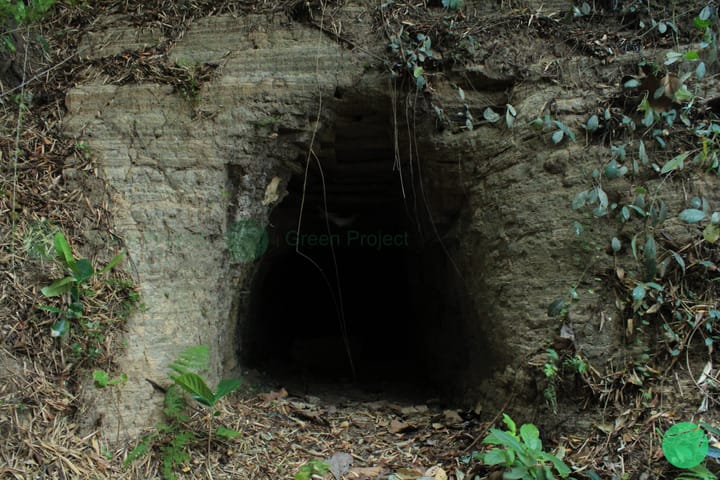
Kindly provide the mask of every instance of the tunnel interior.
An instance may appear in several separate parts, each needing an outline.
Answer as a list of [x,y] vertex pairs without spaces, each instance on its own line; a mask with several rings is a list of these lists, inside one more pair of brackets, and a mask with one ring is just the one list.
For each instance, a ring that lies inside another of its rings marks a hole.
[[464,359],[463,310],[458,305],[458,279],[449,262],[447,248],[427,239],[428,225],[433,220],[419,208],[410,193],[418,186],[398,168],[391,112],[382,108],[372,109],[363,99],[338,101],[331,127],[320,132],[306,180],[304,173],[294,175],[288,183],[286,198],[272,210],[268,227],[269,248],[258,264],[251,285],[246,319],[240,321],[239,363],[277,379],[280,383],[372,385],[381,389],[403,388],[442,389],[452,376],[460,375]]

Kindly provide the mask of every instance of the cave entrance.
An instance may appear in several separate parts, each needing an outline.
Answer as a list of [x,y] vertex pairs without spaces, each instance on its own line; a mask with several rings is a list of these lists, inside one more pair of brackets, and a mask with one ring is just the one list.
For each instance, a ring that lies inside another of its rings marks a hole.
[[[288,196],[272,211],[268,228],[270,246],[260,262],[251,284],[247,316],[240,328],[240,364],[265,373],[283,383],[301,382],[305,385],[371,385],[382,391],[420,387],[425,395],[432,394],[432,386],[448,380],[448,368],[459,374],[457,356],[463,336],[454,297],[446,291],[457,283],[456,272],[448,268],[447,253],[437,242],[427,242],[422,233],[429,220],[411,199],[412,181],[393,168],[396,153],[390,111],[369,111],[366,102],[343,103],[329,130],[320,132],[316,160],[311,163],[306,181],[304,173],[294,174],[288,185]],[[438,348],[438,338],[446,337],[449,352]]]

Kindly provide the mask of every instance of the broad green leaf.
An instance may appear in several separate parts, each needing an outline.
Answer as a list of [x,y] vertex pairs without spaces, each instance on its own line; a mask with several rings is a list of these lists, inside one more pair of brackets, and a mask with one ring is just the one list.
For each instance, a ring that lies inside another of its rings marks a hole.
[[697,424],[690,422],[680,422],[667,430],[663,436],[662,445],[663,452],[668,461],[674,466],[678,468],[689,469],[697,466],[703,461],[709,449],[708,438],[704,431]]
[[684,163],[685,159],[689,156],[689,152],[685,152],[676,156],[663,165],[661,169],[661,174],[666,174],[672,171],[677,170],[682,170],[684,167]]
[[242,383],[240,379],[224,379],[218,384],[216,392],[214,396],[215,401],[233,392],[239,388]]
[[640,80],[634,79],[630,79],[624,83],[624,87],[630,89],[639,87],[641,84]]
[[484,439],[483,443],[493,444],[498,445],[503,445],[512,449],[516,452],[522,452],[523,448],[519,441],[515,437],[504,431],[494,428],[490,430],[491,435],[489,435]]
[[59,279],[55,281],[50,285],[41,289],[42,294],[47,297],[59,296],[71,290],[75,283],[75,279],[72,277],[64,277],[66,278]]
[[532,450],[538,452],[542,450],[542,443],[539,437],[539,432],[536,426],[532,424],[523,424],[520,428],[520,436],[527,447]]
[[620,251],[621,247],[621,243],[619,239],[616,237],[612,237],[611,242],[611,246],[612,250],[616,253]]
[[706,73],[706,66],[704,62],[700,62],[696,68],[695,73],[696,76],[698,80],[702,80],[704,77]]
[[494,448],[484,453],[482,457],[482,463],[489,466],[496,465],[508,465],[508,459],[506,454],[506,450],[498,449],[499,448]]
[[537,477],[531,475],[527,467],[516,466],[505,472],[502,476],[503,480],[517,480],[532,479]]
[[720,225],[713,224],[711,223],[706,226],[703,232],[703,237],[707,242],[712,243],[716,243],[720,237]]
[[78,260],[75,264],[70,267],[73,273],[76,283],[80,284],[85,282],[89,279],[94,275],[94,269],[90,260],[84,258]]
[[540,452],[539,457],[543,460],[548,461],[552,463],[559,475],[563,478],[567,477],[571,471],[569,467],[561,460],[555,455],[544,452]]
[[174,379],[179,386],[191,394],[192,397],[199,402],[207,406],[213,406],[215,401],[215,397],[210,389],[202,378],[194,372],[186,372]]
[[564,132],[561,130],[556,130],[552,135],[552,141],[556,144],[560,143],[562,140],[564,136]]
[[584,126],[584,128],[590,132],[595,132],[599,127],[599,119],[597,115],[592,115],[583,126]]
[[694,209],[685,209],[679,214],[678,218],[682,221],[688,223],[697,223],[704,219],[706,215],[702,210]]

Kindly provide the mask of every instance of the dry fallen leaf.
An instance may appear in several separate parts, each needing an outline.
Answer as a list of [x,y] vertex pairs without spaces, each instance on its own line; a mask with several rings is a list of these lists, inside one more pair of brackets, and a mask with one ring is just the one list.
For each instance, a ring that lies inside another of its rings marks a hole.
[[265,194],[264,198],[262,202],[263,205],[269,205],[279,200],[278,187],[282,178],[274,176],[266,187]]
[[375,479],[381,476],[384,468],[376,466],[374,467],[360,467],[351,469],[348,476],[351,478],[355,478],[358,480],[368,480]]
[[424,475],[428,477],[431,477],[435,480],[447,480],[448,478],[447,473],[439,466],[437,465],[430,468],[426,471]]
[[285,388],[282,388],[278,391],[272,391],[261,395],[264,401],[268,403],[276,400],[285,398],[289,395]]
[[445,418],[445,423],[448,425],[454,425],[462,423],[464,421],[463,419],[456,410],[444,410],[443,414]]
[[392,420],[388,428],[389,432],[394,434],[403,432],[411,428],[411,425],[405,422],[398,420]]

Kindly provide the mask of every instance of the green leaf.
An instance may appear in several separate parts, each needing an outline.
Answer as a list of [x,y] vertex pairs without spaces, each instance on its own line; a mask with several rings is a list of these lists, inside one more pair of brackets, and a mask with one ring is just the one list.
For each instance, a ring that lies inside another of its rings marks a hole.
[[99,388],[104,388],[109,385],[110,379],[108,373],[102,370],[95,370],[92,374],[95,386]]
[[562,311],[565,306],[566,302],[564,298],[561,297],[556,299],[548,306],[547,313],[549,317],[556,317],[560,315]]
[[503,480],[519,480],[530,479],[537,478],[533,475],[531,475],[527,467],[521,466],[516,466],[511,469],[502,475]]
[[713,224],[711,223],[706,226],[703,232],[703,237],[707,242],[712,243],[716,243],[720,237],[720,225]]
[[661,174],[666,174],[672,171],[677,170],[682,170],[684,167],[684,163],[685,159],[689,156],[689,152],[685,152],[676,156],[666,163],[663,166],[661,170]]
[[540,459],[551,462],[559,475],[563,478],[567,477],[571,471],[569,467],[561,460],[555,455],[544,452],[540,452],[538,456]]
[[587,131],[591,132],[595,132],[599,127],[599,119],[597,115],[592,115],[583,126]]
[[65,335],[69,331],[70,325],[68,321],[64,319],[54,323],[51,327],[51,337],[61,337]]
[[233,439],[238,437],[241,436],[241,432],[223,427],[218,427],[216,431],[217,436],[229,439]]
[[510,416],[504,413],[503,414],[503,422],[506,426],[511,435],[515,435],[517,431],[516,423],[514,422]]
[[509,460],[506,454],[506,450],[498,449],[499,448],[494,448],[486,452],[485,452],[481,458],[482,463],[489,466],[496,465],[509,465]]
[[633,299],[637,302],[641,302],[645,297],[646,293],[646,291],[643,284],[639,284],[633,289],[632,294]]
[[685,273],[685,263],[682,257],[676,252],[672,250],[670,250],[671,253],[673,257],[680,267],[681,267],[683,274]]
[[697,466],[704,460],[709,448],[708,439],[704,431],[697,424],[690,422],[681,422],[676,424],[666,431],[663,437],[662,444],[662,450],[667,460],[674,466],[678,468],[689,469]]
[[646,149],[643,141],[641,139],[639,146],[639,157],[643,165],[647,165],[649,162],[649,158],[646,152]]
[[214,396],[214,400],[216,401],[225,396],[235,391],[241,386],[242,382],[240,379],[224,379],[218,384],[216,392]]
[[98,276],[99,275],[103,274],[109,271],[122,261],[124,259],[125,253],[124,251],[121,251],[111,259],[111,260],[104,268],[97,272]]
[[177,384],[186,391],[197,401],[207,406],[213,406],[215,402],[215,397],[210,389],[202,378],[198,374],[191,372],[187,372],[173,379]]
[[80,284],[85,282],[89,279],[94,275],[94,269],[90,260],[84,258],[76,261],[70,268],[73,273],[76,283]]
[[542,443],[539,437],[539,432],[536,426],[532,424],[523,424],[520,429],[520,436],[523,441],[528,448],[536,452],[542,451]]
[[50,285],[41,289],[42,294],[47,297],[59,296],[71,290],[75,283],[75,279],[72,277],[66,277],[61,279],[56,280]]
[[493,110],[489,107],[487,107],[483,112],[483,118],[491,123],[495,123],[500,119],[500,115],[498,114]]
[[624,83],[624,87],[630,89],[639,87],[641,84],[640,80],[634,79],[630,79]]
[[57,253],[63,263],[67,267],[69,267],[75,263],[70,246],[66,238],[62,232],[57,232],[54,237],[54,246]]
[[682,221],[688,223],[697,223],[704,219],[706,215],[702,210],[696,209],[686,209],[681,212],[678,217]]
[[560,143],[562,140],[564,136],[564,134],[562,130],[556,130],[552,135],[552,141],[556,144]]
[[611,242],[611,247],[614,253],[616,253],[620,251],[622,245],[621,244],[620,240],[616,237],[612,237]]

